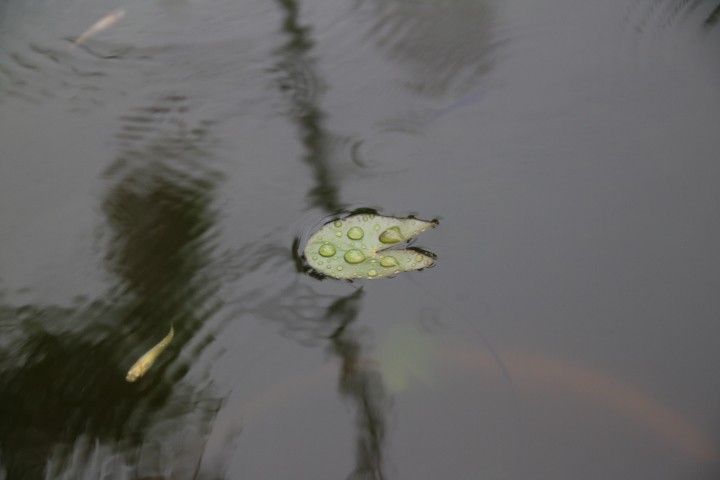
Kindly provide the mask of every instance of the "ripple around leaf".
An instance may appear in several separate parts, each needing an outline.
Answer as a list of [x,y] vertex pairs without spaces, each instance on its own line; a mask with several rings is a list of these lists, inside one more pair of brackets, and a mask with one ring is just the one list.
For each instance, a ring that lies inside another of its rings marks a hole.
[[424,269],[433,265],[435,260],[432,254],[410,249],[390,249],[394,246],[405,244],[423,232],[436,226],[439,222],[407,218],[388,217],[369,213],[361,213],[331,220],[310,237],[305,248],[305,257],[310,266],[319,273],[338,279],[375,279],[393,276],[401,272]]

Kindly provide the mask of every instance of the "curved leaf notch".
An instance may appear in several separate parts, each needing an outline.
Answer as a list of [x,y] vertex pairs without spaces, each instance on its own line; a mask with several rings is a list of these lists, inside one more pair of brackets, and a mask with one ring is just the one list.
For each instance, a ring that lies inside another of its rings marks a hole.
[[428,221],[411,218],[400,218],[381,216],[376,214],[362,213],[336,219],[325,224],[321,229],[311,236],[305,248],[305,256],[310,266],[319,273],[339,279],[374,279],[392,276],[401,272],[423,269],[432,266],[435,258],[416,250],[406,249],[392,249],[392,247],[405,244],[423,232],[438,225],[438,221]]

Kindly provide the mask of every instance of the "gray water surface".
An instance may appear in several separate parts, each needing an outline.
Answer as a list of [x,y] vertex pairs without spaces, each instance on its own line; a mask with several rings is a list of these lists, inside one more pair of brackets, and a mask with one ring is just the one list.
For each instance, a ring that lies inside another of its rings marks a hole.
[[[0,4],[0,479],[433,479],[715,479],[720,473],[720,188],[720,4],[715,0],[613,0],[601,2],[497,0],[275,0],[7,0]],[[348,283],[308,276],[297,253],[309,235],[329,218],[361,207],[389,215],[439,218],[439,227],[421,236],[416,244],[439,255],[435,268],[383,280]],[[172,324],[177,336],[152,368],[137,384],[124,381],[129,366],[165,335]],[[117,23],[75,47],[72,40],[117,7],[126,13]]]

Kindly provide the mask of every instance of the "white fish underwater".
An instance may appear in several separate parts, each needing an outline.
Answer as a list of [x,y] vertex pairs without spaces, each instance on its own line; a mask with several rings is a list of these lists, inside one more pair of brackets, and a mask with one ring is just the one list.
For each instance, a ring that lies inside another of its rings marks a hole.
[[74,41],[74,45],[80,45],[93,36],[111,27],[125,16],[125,10],[121,8],[114,10],[99,20],[84,32]]
[[166,337],[139,358],[132,366],[125,377],[128,382],[134,382],[144,375],[150,368],[159,356],[167,347],[171,342],[174,336],[174,328],[171,326],[170,330]]

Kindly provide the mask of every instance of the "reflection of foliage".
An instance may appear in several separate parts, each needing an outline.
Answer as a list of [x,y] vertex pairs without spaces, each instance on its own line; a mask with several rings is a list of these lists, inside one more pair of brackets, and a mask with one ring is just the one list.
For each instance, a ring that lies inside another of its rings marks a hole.
[[[127,333],[138,335],[137,339],[162,338],[171,323],[176,325],[177,336],[173,346],[198,327],[205,310],[211,306],[206,303],[217,288],[217,283],[209,280],[204,272],[210,261],[213,218],[211,207],[213,188],[220,177],[204,164],[210,153],[206,125],[190,129],[174,118],[188,110],[183,97],[167,96],[158,105],[137,109],[130,115],[123,117],[123,132],[132,131],[134,138],[121,137],[125,147],[109,171],[111,177],[117,178],[102,206],[112,230],[106,258],[109,266],[121,279],[123,287],[135,300],[131,319],[125,325]],[[152,135],[154,124],[170,123],[176,129],[159,135]],[[138,142],[146,143],[141,148],[136,147]]]
[[364,359],[363,346],[358,333],[351,328],[359,313],[364,290],[358,289],[342,296],[321,293],[315,290],[318,283],[308,278],[302,278],[275,292],[269,297],[258,299],[267,288],[259,287],[250,291],[239,300],[235,315],[251,314],[280,324],[284,334],[305,345],[329,344],[330,351],[341,363],[339,378],[339,392],[355,405],[357,429],[356,438],[356,464],[351,478],[376,479],[383,478],[382,470],[383,458],[382,448],[385,435],[384,413],[388,406],[381,376],[372,363]]
[[720,4],[715,0],[663,0],[659,1],[653,1],[645,4],[645,8],[640,10],[641,14],[640,18],[636,21],[634,26],[636,30],[643,31],[647,29],[649,25],[658,25],[664,28],[679,22],[687,21],[695,28],[700,24],[706,28],[714,27],[720,20]]
[[466,89],[490,69],[493,53],[497,46],[492,28],[495,7],[487,0],[441,0],[430,2],[411,0],[361,0],[363,5],[371,6],[372,25],[369,34],[378,46],[387,52],[393,58],[405,64],[411,69],[413,80],[408,84],[418,91],[433,95],[442,94],[454,88]]
[[311,28],[300,25],[298,4],[293,0],[278,0],[285,16],[282,28],[287,40],[278,51],[279,60],[274,70],[278,73],[278,85],[281,91],[285,93],[290,103],[289,115],[298,126],[305,150],[304,161],[312,167],[316,185],[308,192],[312,205],[320,207],[327,211],[335,212],[341,208],[338,192],[329,163],[329,151],[332,143],[331,138],[323,127],[323,113],[318,105],[319,99],[320,83],[314,69],[313,61],[310,57],[310,51],[314,43],[310,37]]
[[[0,354],[0,450],[9,479],[38,479],[47,474],[57,478],[66,467],[66,458],[88,456],[76,448],[90,448],[87,441],[99,441],[124,453],[128,462],[136,464],[140,450],[147,447],[151,435],[161,435],[163,419],[193,423],[198,438],[205,436],[219,405],[207,393],[180,382],[198,350],[183,353],[184,362],[178,362],[180,352],[214,308],[213,298],[218,285],[206,272],[211,259],[212,193],[218,177],[198,162],[208,157],[206,127],[187,129],[178,118],[186,110],[181,97],[166,97],[160,104],[137,110],[123,119],[123,130],[118,137],[124,147],[108,174],[113,183],[102,206],[112,229],[107,255],[108,267],[119,276],[119,288],[113,289],[109,298],[96,300],[88,306],[68,310],[34,307],[3,311],[19,326],[21,334],[1,345]],[[172,346],[153,369],[151,377],[132,385],[124,379],[129,364],[165,333],[170,323],[174,323],[178,334]],[[175,130],[157,134],[159,125],[173,124]],[[184,470],[191,473],[201,452],[193,451],[194,461]],[[45,472],[45,462],[53,454],[53,472]]]
[[356,448],[356,464],[355,469],[349,478],[356,479],[379,480],[383,478],[383,458],[382,447],[385,435],[384,411],[387,407],[381,376],[361,361],[362,346],[352,333],[350,326],[357,316],[363,292],[360,288],[352,294],[339,299],[329,307],[326,317],[338,325],[332,337],[332,350],[342,361],[339,382],[339,391],[357,404],[357,418],[358,430]]
[[[382,479],[382,445],[384,437],[384,396],[381,379],[378,374],[361,366],[360,362],[361,344],[347,328],[358,315],[362,291],[338,298],[327,307],[325,314],[316,315],[317,309],[327,298],[309,297],[300,292],[311,290],[296,282],[281,295],[285,299],[290,298],[297,301],[293,306],[277,306],[279,302],[272,309],[273,314],[281,313],[279,319],[291,333],[311,338],[320,335],[326,340],[328,327],[336,330],[331,339],[332,350],[343,362],[340,377],[340,392],[356,403],[358,420],[356,466],[350,478]],[[287,41],[278,51],[279,60],[275,69],[279,74],[279,87],[286,94],[290,104],[289,115],[298,126],[305,149],[304,161],[313,168],[315,184],[308,194],[313,206],[321,208],[328,213],[337,213],[341,207],[339,191],[329,165],[329,152],[332,145],[331,138],[323,126],[323,114],[318,105],[320,85],[310,54],[313,44],[310,27],[302,26],[299,20],[299,6],[295,0],[277,0],[284,14],[282,29]]]
[[[211,207],[213,192],[220,176],[207,166],[212,144],[208,138],[208,122],[189,129],[180,118],[188,109],[184,96],[166,96],[159,105],[137,109],[131,115],[123,117],[124,132],[130,131],[137,138],[121,138],[127,145],[108,173],[117,179],[102,205],[113,231],[106,258],[111,269],[118,274],[127,293],[131,314],[124,319],[124,332],[147,350],[147,338],[155,340],[164,336],[169,325],[174,323],[176,334],[172,346],[161,359],[159,367],[170,366],[177,360],[179,353],[218,306],[214,297],[220,285],[207,272],[212,260],[214,214]],[[188,364],[175,364],[170,376],[174,384],[180,380],[188,368]],[[154,123],[172,125],[172,130],[153,135]],[[163,372],[158,368],[153,374],[153,380]],[[132,145],[139,142],[145,143],[140,149]],[[192,354],[198,356],[202,348],[196,348]],[[151,135],[144,139],[145,132]]]
[[704,24],[709,27],[717,25],[720,20],[720,2],[709,14],[706,19],[705,18]]
[[[155,374],[151,387],[138,388],[124,381],[129,346],[116,328],[96,323],[98,316],[121,318],[124,314],[97,303],[87,307],[74,309],[38,308],[5,309],[2,315],[21,326],[15,338],[2,350],[0,380],[0,451],[9,479],[43,479],[46,459],[54,452],[64,457],[69,456],[76,441],[83,437],[114,444],[131,452],[142,445],[155,420],[167,414],[169,403],[174,402],[176,411],[173,415],[197,414],[204,404],[209,408],[200,418],[200,425],[208,424],[214,415],[212,403],[204,403],[191,407],[180,400],[196,395],[187,388],[177,384],[177,379]],[[85,327],[76,333],[59,331],[57,326],[71,323]]]

